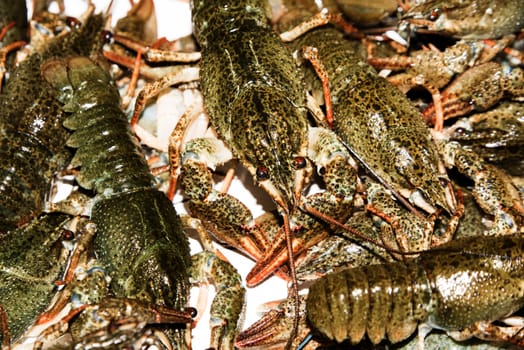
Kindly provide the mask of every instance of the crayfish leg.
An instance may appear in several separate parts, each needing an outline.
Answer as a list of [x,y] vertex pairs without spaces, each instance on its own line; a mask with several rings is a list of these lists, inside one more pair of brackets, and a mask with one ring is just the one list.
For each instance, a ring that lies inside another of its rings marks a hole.
[[458,341],[463,341],[473,337],[488,341],[498,342],[502,342],[516,345],[520,347],[524,345],[524,317],[511,317],[507,319],[509,325],[496,325],[491,322],[482,321],[474,323],[473,325],[465,329],[459,331],[447,332],[449,336]]
[[211,315],[211,334],[210,347],[216,349],[220,349],[233,348],[234,338],[236,336],[237,324],[245,304],[245,290],[241,284],[241,278],[237,271],[229,262],[222,259],[211,251],[205,251],[195,254],[192,258],[192,265],[190,271],[190,275],[193,283],[204,284],[214,283],[217,293],[211,305],[210,315]]
[[325,118],[328,125],[330,129],[333,129],[333,125],[334,121],[333,113],[332,100],[330,91],[328,74],[327,70],[322,61],[318,55],[318,50],[313,47],[307,46],[303,48],[303,56],[311,63],[322,83],[324,98],[324,103],[326,110],[326,114]]

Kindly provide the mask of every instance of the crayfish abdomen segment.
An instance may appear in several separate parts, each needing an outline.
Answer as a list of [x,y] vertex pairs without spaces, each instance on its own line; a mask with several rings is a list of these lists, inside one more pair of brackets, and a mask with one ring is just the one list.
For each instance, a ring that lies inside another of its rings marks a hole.
[[374,265],[345,270],[327,276],[323,282],[314,284],[310,289],[307,306],[308,317],[313,327],[329,338],[341,342],[347,338],[353,343],[359,343],[366,333],[375,345],[387,336],[393,342],[399,342],[410,336],[415,330],[422,316],[426,316],[425,311],[414,308],[429,304],[430,298],[429,283],[421,269],[409,261],[408,264],[394,264]]

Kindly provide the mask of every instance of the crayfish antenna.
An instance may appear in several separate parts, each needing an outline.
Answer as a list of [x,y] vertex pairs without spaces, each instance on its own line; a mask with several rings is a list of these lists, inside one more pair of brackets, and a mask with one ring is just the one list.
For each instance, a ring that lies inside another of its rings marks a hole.
[[297,280],[294,260],[293,249],[289,217],[287,213],[283,216],[286,241],[286,245],[288,253],[289,265],[289,273],[291,280],[291,292],[294,299],[294,305],[295,313],[293,321],[293,327],[289,338],[285,346],[285,350],[290,350],[294,339],[298,333],[299,319],[300,303],[298,289],[298,284]]

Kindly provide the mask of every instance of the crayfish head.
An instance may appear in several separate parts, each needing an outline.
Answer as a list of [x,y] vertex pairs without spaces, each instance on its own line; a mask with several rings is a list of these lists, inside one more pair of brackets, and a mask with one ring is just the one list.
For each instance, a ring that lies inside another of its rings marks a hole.
[[292,159],[292,165],[289,165],[290,171],[290,176],[280,169],[272,173],[272,179],[270,176],[269,169],[264,166],[259,166],[256,170],[256,179],[258,183],[270,196],[278,206],[279,210],[282,214],[289,214],[293,211],[300,199],[303,189],[306,187],[313,172],[310,162],[304,156],[297,156]]
[[296,206],[297,202],[313,171],[311,163],[307,160],[308,128],[305,109],[298,108],[281,92],[266,86],[254,86],[248,92],[242,92],[237,98],[231,109],[235,112],[231,117],[228,127],[235,136],[228,142],[233,154],[237,156],[254,177],[256,183],[266,191],[276,204],[281,214],[289,214]]

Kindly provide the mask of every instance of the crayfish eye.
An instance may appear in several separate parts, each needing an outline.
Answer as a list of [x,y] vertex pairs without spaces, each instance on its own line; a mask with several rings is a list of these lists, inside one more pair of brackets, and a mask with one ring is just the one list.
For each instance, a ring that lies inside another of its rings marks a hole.
[[70,28],[79,29],[82,23],[77,18],[68,16],[66,19],[66,23]]
[[261,181],[269,179],[269,170],[264,166],[259,166],[256,170],[256,177],[258,181]]
[[466,129],[461,127],[460,127],[455,130],[455,135],[460,136],[462,136],[466,134]]
[[113,36],[112,32],[107,30],[103,30],[100,35],[101,35],[102,41],[107,44],[109,44],[111,41],[113,37]]
[[428,16],[428,18],[430,21],[434,21],[438,19],[440,16],[442,12],[441,9],[437,8],[436,8],[432,10],[431,10]]
[[64,231],[63,229],[61,236],[64,241],[69,241],[73,240],[75,235],[74,235],[73,231],[65,229]]
[[198,313],[196,308],[190,307],[186,308],[184,310],[189,313],[192,318],[195,318],[196,317]]
[[294,167],[297,169],[302,169],[306,167],[307,163],[306,157],[298,156],[294,158]]
[[449,181],[448,179],[444,178],[439,178],[439,182],[442,187],[446,187],[448,185]]

